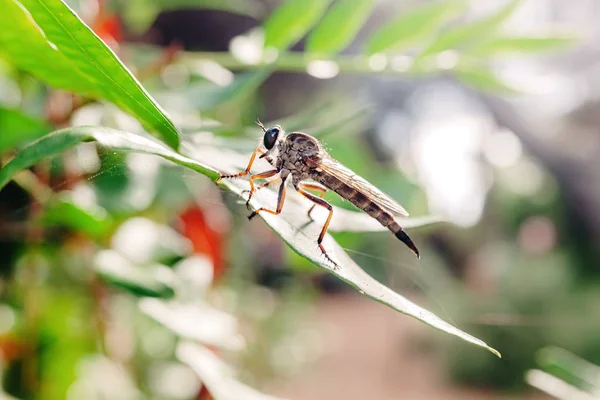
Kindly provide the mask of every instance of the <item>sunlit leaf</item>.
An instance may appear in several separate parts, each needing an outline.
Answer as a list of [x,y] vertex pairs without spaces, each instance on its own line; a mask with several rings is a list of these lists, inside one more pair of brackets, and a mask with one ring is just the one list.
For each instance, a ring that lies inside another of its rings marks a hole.
[[190,97],[193,107],[199,111],[204,111],[212,109],[248,95],[257,89],[268,77],[273,70],[270,68],[263,68],[258,70],[245,72],[237,75],[233,82],[226,86],[211,85],[211,86],[202,85],[195,89],[191,88]]
[[14,109],[8,109],[0,107],[0,152],[8,150],[21,145],[29,141],[37,138],[51,131],[51,126],[42,120],[29,116],[18,110]]
[[156,133],[173,148],[177,148],[179,141],[179,134],[167,115],[116,56],[96,34],[80,20],[78,16],[60,0],[9,0],[2,2],[2,11],[0,15],[0,49],[17,65],[53,86],[89,96],[108,100],[134,116],[151,131]]
[[369,16],[374,4],[374,0],[338,0],[327,13],[323,19],[317,26],[309,36],[307,42],[307,51],[314,53],[328,55],[337,53],[350,44]]
[[514,94],[518,93],[518,90],[509,86],[501,80],[491,71],[480,68],[466,68],[462,67],[455,70],[455,76],[462,82],[480,91],[502,94]]
[[570,400],[574,399],[579,400],[595,400],[598,398],[592,393],[586,392],[550,374],[540,370],[533,369],[526,372],[525,377],[525,381],[530,385],[545,393],[549,394],[551,397],[563,400]]
[[177,300],[163,301],[156,299],[142,299],[139,303],[140,310],[181,337],[198,341],[204,344],[217,346],[230,350],[241,350],[244,346],[244,338],[239,334],[237,321],[235,317],[202,302],[186,303]]
[[95,270],[103,280],[136,296],[145,297],[149,297],[170,298],[174,296],[175,292],[170,282],[171,272],[168,267],[157,265],[139,266],[116,251],[112,250],[102,250],[96,254],[94,262]]
[[467,50],[471,54],[475,53],[479,56],[492,56],[505,53],[540,53],[558,50],[566,48],[576,42],[574,38],[558,37],[495,37],[480,43]]
[[265,37],[265,48],[271,47],[279,50],[283,50],[299,41],[317,22],[330,2],[330,0],[285,0],[277,7],[263,24]]
[[386,23],[375,32],[366,43],[366,53],[372,54],[390,51],[397,51],[405,49],[435,34],[439,29],[440,25],[456,15],[460,10],[464,8],[464,2],[460,1],[438,1],[406,12],[394,19]]
[[[335,270],[319,250],[316,240],[321,228],[319,221],[312,221],[298,204],[308,207],[306,200],[289,189],[283,213],[277,216],[264,213],[259,214],[263,219],[294,251],[348,283],[367,296],[400,312],[413,317],[435,328],[456,336],[468,342],[487,349],[499,356],[498,352],[490,347],[484,342],[464,332],[444,321],[432,313],[418,306],[371,277],[356,264],[343,250],[330,235],[326,235],[323,244],[341,268]],[[8,182],[15,173],[34,164],[45,157],[59,153],[83,140],[96,140],[103,145],[118,150],[152,153],[203,174],[215,181],[219,176],[216,171],[232,172],[241,170],[247,161],[246,157],[232,151],[210,147],[186,148],[192,158],[180,155],[160,144],[143,137],[105,128],[79,127],[55,132],[30,145],[22,151],[0,171],[0,189]],[[269,190],[261,190],[256,193],[249,205],[255,209],[262,206],[271,208],[275,206],[276,194]],[[242,197],[245,190],[250,188],[246,180],[224,180],[222,186]],[[266,166],[257,162],[257,167]]]
[[235,379],[233,369],[228,366],[211,351],[190,341],[184,341],[177,346],[176,353],[177,358],[184,363],[190,366],[208,389],[212,397],[216,400],[282,400],[279,398],[273,397],[259,392]]
[[600,382],[597,378],[600,374],[600,367],[591,363],[568,351],[562,348],[548,346],[539,350],[536,356],[536,360],[542,369],[554,375],[567,383],[589,391],[600,391]]
[[500,24],[510,17],[514,11],[520,4],[523,0],[511,0],[508,4],[495,13],[480,19],[467,23],[460,24],[455,27],[447,29],[441,32],[430,45],[425,48],[421,54],[421,57],[472,44],[493,36]]
[[114,150],[131,151],[158,155],[163,158],[188,167],[215,180],[220,176],[217,171],[208,166],[183,156],[166,147],[162,144],[151,139],[142,136],[106,128],[81,126],[57,131],[45,136],[19,152],[15,157],[0,170],[0,190],[6,185],[14,174],[23,169],[30,167],[46,157],[59,154],[83,142],[97,141],[101,144]]

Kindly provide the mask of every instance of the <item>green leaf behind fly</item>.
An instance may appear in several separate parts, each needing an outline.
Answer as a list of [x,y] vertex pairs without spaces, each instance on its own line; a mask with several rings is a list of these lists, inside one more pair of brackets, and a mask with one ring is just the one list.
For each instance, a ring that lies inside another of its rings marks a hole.
[[283,50],[299,41],[317,22],[324,12],[331,0],[285,0],[277,7],[263,24],[265,37],[265,48],[272,47],[278,50]]
[[374,0],[338,0],[330,9],[322,20],[308,37],[307,44],[307,51],[311,53],[329,55],[335,54],[344,49],[354,38],[369,16],[374,4]]
[[393,51],[399,51],[419,43],[434,35],[439,29],[440,25],[457,14],[464,7],[464,3],[460,1],[439,1],[408,11],[386,23],[370,37],[366,44],[366,50],[367,54],[372,54]]
[[138,119],[148,130],[158,134],[170,147],[177,148],[179,144],[179,134],[170,119],[158,104],[147,92],[107,45],[61,0],[3,0],[0,16],[0,50],[15,64],[53,86],[96,98],[105,99],[115,104]]

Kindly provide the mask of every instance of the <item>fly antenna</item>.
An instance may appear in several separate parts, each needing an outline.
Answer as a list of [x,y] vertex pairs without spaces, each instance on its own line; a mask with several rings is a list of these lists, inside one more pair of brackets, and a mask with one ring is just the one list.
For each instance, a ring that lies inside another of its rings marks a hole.
[[267,130],[264,125],[260,120],[260,119],[257,118],[256,123],[263,131],[264,132],[268,131]]

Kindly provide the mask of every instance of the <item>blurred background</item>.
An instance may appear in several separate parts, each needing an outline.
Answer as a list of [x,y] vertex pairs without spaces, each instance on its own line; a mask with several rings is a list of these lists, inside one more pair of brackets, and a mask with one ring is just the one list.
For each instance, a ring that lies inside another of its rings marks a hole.
[[[600,15],[600,4],[595,0],[472,1],[457,9],[450,0],[304,1],[250,0],[68,0],[69,6],[109,45],[176,122],[188,147],[207,143],[249,155],[262,135],[255,118],[319,136],[333,156],[395,198],[414,216],[439,215],[445,222],[408,230],[423,254],[419,262],[389,233],[333,233],[336,240],[363,269],[389,287],[502,352],[502,360],[362,296],[356,290],[297,255],[259,219],[248,222],[243,201],[203,177],[148,155],[116,152],[88,143],[46,160],[22,174],[0,192],[0,359],[5,399],[259,399],[271,396],[293,399],[600,399],[600,284]],[[138,133],[142,126],[114,106],[48,87],[0,53],[0,163],[6,163],[22,146],[54,129],[91,123]],[[337,206],[352,208],[330,192],[325,198]],[[273,31],[290,40],[279,44]],[[300,9],[313,13],[302,21]],[[261,60],[277,60],[266,69]],[[391,52],[385,42],[395,36]]]

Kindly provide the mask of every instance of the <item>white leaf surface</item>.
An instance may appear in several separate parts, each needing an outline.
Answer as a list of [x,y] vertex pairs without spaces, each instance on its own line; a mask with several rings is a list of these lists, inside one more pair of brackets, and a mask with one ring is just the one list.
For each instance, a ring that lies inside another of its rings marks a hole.
[[179,344],[176,351],[176,355],[179,360],[191,367],[201,380],[215,400],[282,400],[282,399],[264,394],[236,380],[233,373],[232,369],[227,365],[212,352],[205,348],[189,341],[184,341]]

